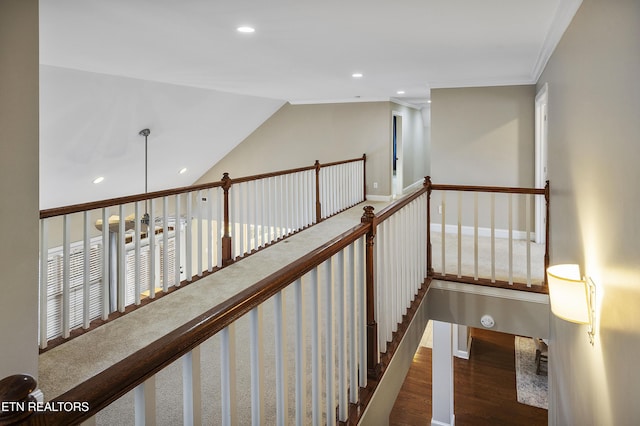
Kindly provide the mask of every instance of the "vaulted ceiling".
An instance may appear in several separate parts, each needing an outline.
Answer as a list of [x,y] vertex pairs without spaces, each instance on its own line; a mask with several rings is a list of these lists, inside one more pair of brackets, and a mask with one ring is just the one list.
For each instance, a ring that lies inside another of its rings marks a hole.
[[[171,168],[171,176],[156,171],[156,189],[193,182],[284,103],[313,103],[396,99],[419,107],[426,103],[431,88],[523,84],[535,83],[553,49],[582,1],[578,0],[408,0],[390,1],[364,0],[311,2],[287,0],[184,0],[40,0],[41,120],[41,142],[42,208],[141,191],[139,185],[122,194],[126,182],[143,180],[138,171],[131,175],[127,170],[140,167],[141,146],[137,131],[150,126],[159,169]],[[85,181],[116,168],[121,168],[112,190],[98,191]],[[190,159],[176,154],[176,140],[189,152],[211,152],[210,158]],[[192,175],[176,182],[175,169],[188,166]],[[75,196],[53,196],[51,191],[62,187]],[[255,27],[254,33],[240,33],[236,29],[241,25]],[[178,118],[174,112],[177,103],[184,113]]]

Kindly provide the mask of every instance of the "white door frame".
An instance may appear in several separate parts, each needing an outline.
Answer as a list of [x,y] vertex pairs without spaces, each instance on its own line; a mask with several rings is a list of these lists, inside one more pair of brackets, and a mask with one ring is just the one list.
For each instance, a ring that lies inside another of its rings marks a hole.
[[[391,193],[392,199],[402,195],[403,191],[403,142],[404,114],[399,111],[392,111],[391,124],[390,153],[391,151],[390,159]],[[396,122],[396,153],[397,157],[396,164],[396,178],[394,181],[393,174],[393,121],[394,117],[400,117]]]
[[[535,186],[538,188],[544,188],[548,175],[547,171],[548,155],[548,85],[546,82],[536,95],[535,102]],[[546,204],[543,197],[537,196],[535,199],[535,242],[541,244],[545,243],[546,233],[544,232],[546,220]]]

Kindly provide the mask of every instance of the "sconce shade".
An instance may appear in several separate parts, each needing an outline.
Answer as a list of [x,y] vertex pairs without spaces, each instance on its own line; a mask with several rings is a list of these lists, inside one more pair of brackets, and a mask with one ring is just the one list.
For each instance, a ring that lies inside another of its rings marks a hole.
[[590,322],[589,315],[589,296],[586,281],[581,279],[579,266],[575,264],[562,264],[549,267],[547,271],[551,309],[554,315],[560,318],[574,323],[587,324]]

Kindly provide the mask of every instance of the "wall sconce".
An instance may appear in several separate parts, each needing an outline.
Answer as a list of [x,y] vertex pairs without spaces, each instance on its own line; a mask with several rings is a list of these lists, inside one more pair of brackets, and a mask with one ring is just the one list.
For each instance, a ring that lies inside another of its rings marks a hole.
[[549,267],[547,271],[551,309],[554,315],[559,318],[575,323],[582,324],[589,324],[588,334],[592,345],[594,344],[595,330],[595,284],[589,277],[581,278],[579,266],[574,264],[561,264]]

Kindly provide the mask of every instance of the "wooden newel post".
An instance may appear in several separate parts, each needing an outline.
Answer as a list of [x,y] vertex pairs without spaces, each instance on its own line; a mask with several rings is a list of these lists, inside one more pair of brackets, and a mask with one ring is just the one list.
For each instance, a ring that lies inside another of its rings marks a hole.
[[366,299],[367,343],[367,372],[369,377],[375,379],[379,379],[381,371],[378,359],[377,324],[375,320],[375,302],[374,279],[374,243],[376,231],[376,227],[374,209],[371,205],[363,207],[364,213],[361,219],[361,223],[366,223],[370,224],[370,228],[366,235],[365,261],[366,273]]
[[320,171],[321,167],[319,162],[317,159],[314,164],[315,168],[316,178],[316,211],[315,215],[316,223],[322,222],[321,210],[320,191]]
[[0,380],[0,426],[22,424],[33,412],[36,399],[30,394],[36,389],[37,383],[33,376],[22,374],[5,377],[7,378]]
[[431,202],[432,184],[430,176],[425,177],[424,185],[427,190],[427,216],[426,220],[427,240],[426,242],[427,246],[427,276],[432,278],[434,271],[432,261],[432,253],[431,234],[430,230],[431,220]]
[[232,250],[232,240],[230,235],[229,202],[229,190],[231,186],[231,180],[228,173],[224,173],[222,178],[224,195],[223,205],[224,215],[224,233],[222,239],[222,265],[226,266],[233,263]]
[[366,200],[366,153],[362,155],[363,163],[363,200]]
[[549,265],[550,228],[550,184],[548,179],[545,185],[545,197],[546,209],[545,232],[545,243],[544,266],[545,270],[544,279],[544,284],[548,286],[548,281],[546,272]]

